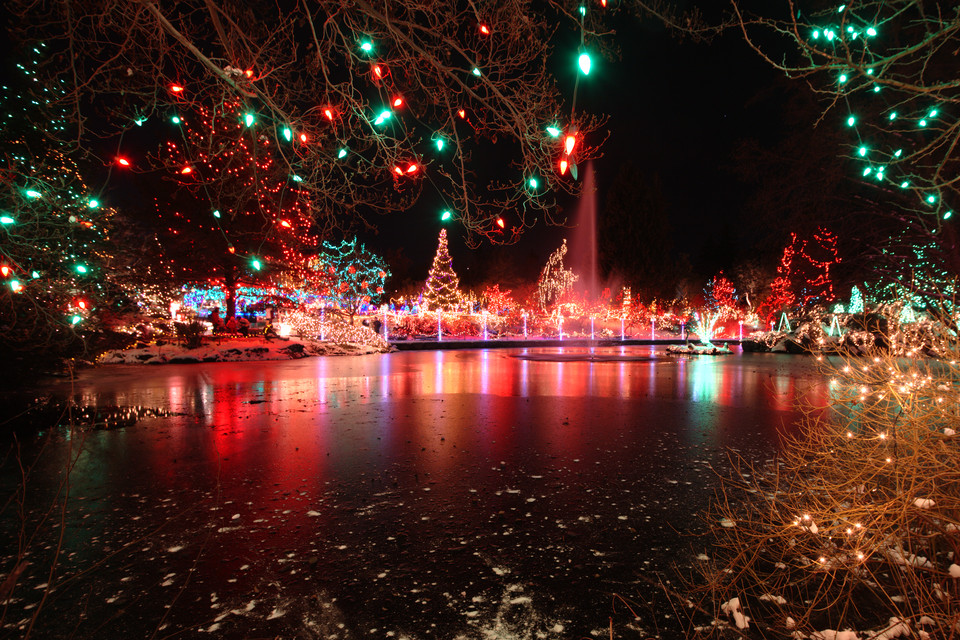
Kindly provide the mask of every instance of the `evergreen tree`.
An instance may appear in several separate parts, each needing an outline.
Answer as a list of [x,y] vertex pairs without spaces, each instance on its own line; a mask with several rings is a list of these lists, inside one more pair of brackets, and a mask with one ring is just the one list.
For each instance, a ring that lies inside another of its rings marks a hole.
[[438,248],[425,285],[423,296],[428,309],[451,310],[457,307],[461,301],[461,295],[458,289],[459,279],[452,266],[452,258],[449,256],[446,229],[440,230]]
[[[108,268],[114,261],[108,231],[112,213],[87,186],[64,144],[53,137],[68,131],[65,114],[57,107],[56,91],[34,82],[38,60],[17,64],[17,71],[1,89],[5,115],[0,122],[0,149],[6,165],[0,175],[0,278],[0,357],[17,357],[25,365],[82,350],[84,331],[95,326],[100,313],[116,292]],[[33,51],[41,58],[42,47]]]

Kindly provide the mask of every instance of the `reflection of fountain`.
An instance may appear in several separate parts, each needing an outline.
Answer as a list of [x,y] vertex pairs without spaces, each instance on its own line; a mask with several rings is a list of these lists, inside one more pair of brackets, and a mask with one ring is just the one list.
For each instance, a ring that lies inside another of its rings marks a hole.
[[441,313],[438,309],[437,316],[438,342],[443,340],[442,339],[442,334],[441,317]]
[[598,274],[596,192],[593,167],[592,162],[588,162],[585,169],[581,196],[576,215],[576,229],[571,239],[571,260],[573,270],[580,275],[579,283],[588,300],[595,300],[599,297],[600,289]]

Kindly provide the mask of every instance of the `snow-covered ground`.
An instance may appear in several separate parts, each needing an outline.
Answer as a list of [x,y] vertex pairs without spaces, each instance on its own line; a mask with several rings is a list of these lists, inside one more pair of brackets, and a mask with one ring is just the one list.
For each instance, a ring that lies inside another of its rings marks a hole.
[[191,349],[175,343],[153,344],[144,347],[110,351],[103,354],[97,360],[97,364],[153,364],[211,362],[230,362],[295,359],[313,356],[356,355],[385,352],[389,349],[384,345],[370,344],[338,343],[297,338],[273,338],[269,340],[259,337],[205,338],[202,346]]

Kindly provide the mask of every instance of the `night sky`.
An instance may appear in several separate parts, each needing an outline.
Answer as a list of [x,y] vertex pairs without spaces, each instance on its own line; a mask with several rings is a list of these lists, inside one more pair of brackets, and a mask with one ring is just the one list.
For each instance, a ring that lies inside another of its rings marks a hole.
[[[730,33],[707,44],[678,39],[654,21],[623,17],[617,20],[615,43],[622,50],[620,60],[595,60],[593,73],[579,84],[578,104],[593,112],[607,113],[609,136],[595,165],[597,216],[602,216],[606,194],[623,161],[630,160],[648,176],[659,175],[666,195],[676,251],[688,254],[693,264],[709,278],[716,269],[729,267],[717,261],[716,243],[731,242],[740,253],[749,253],[752,231],[739,223],[748,188],[735,179],[733,153],[739,141],[748,136],[771,142],[780,135],[779,98],[764,93],[772,83],[779,82],[778,74],[749,49],[738,33]],[[450,249],[458,275],[466,285],[483,282],[491,263],[511,262],[522,278],[535,280],[547,258],[566,237],[572,246],[575,229],[541,225],[526,232],[519,243],[505,248],[485,246],[472,251],[463,244],[464,232],[453,224],[450,228]],[[433,207],[427,205],[382,220],[380,235],[365,237],[369,244],[386,253],[401,236],[408,264],[391,264],[397,277],[424,278],[434,256],[440,224]],[[577,224],[578,201],[561,201],[561,210],[571,224]]]

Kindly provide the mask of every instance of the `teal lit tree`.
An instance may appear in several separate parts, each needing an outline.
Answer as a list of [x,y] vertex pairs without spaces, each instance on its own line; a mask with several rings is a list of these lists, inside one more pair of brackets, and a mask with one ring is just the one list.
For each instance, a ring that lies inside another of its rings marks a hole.
[[460,305],[462,298],[459,288],[459,279],[452,265],[452,258],[449,253],[446,229],[442,229],[439,235],[438,246],[423,292],[423,298],[427,309],[445,311],[454,310]]
[[339,307],[348,313],[352,322],[354,316],[364,304],[377,305],[383,297],[385,281],[390,278],[391,274],[386,262],[378,255],[370,251],[362,244],[358,244],[357,237],[335,245],[328,241],[323,242],[319,256],[312,263],[311,267],[331,280],[327,295],[334,300]]
[[0,357],[17,359],[22,365],[48,360],[44,357],[80,353],[84,349],[83,339],[95,326],[104,306],[109,306],[119,291],[113,269],[118,265],[108,236],[113,213],[87,185],[65,146],[47,133],[66,134],[69,128],[54,91],[34,81],[43,48],[32,51],[38,59],[20,64],[1,90],[4,116],[0,122],[0,147],[7,164],[0,176],[0,284]]
[[277,288],[316,285],[313,271],[307,267],[317,244],[312,229],[311,203],[298,175],[288,173],[278,141],[262,135],[250,107],[229,98],[207,108],[192,104],[190,109],[172,111],[169,120],[170,137],[155,160],[162,166],[167,177],[178,186],[171,198],[157,198],[157,234],[162,250],[161,262],[177,283],[217,284],[224,288],[228,318],[235,314],[236,289],[242,282]]

